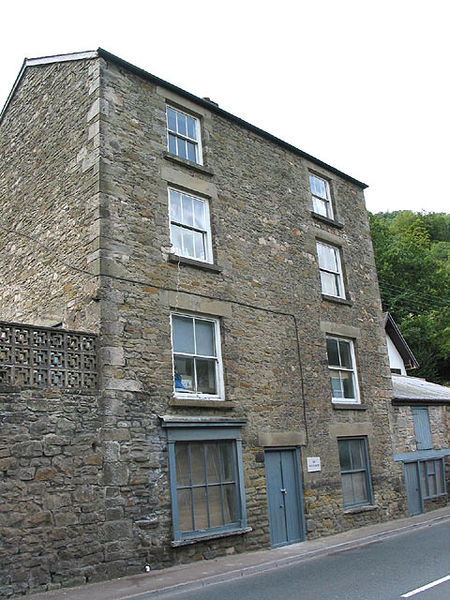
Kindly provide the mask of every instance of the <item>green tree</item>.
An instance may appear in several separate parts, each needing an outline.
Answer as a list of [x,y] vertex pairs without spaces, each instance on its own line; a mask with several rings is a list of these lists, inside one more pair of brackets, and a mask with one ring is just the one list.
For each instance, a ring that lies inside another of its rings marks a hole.
[[422,214],[409,211],[399,211],[394,213],[380,213],[370,215],[371,230],[379,280],[383,309],[391,313],[419,362],[421,367],[414,374],[438,383],[450,383],[450,269],[449,265],[450,247],[450,215],[439,213]]

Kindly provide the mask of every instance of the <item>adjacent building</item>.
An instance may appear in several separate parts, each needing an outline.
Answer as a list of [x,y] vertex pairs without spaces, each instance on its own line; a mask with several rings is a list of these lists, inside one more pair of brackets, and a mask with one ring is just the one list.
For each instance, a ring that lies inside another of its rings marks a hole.
[[0,195],[2,199],[0,396],[5,438],[0,448],[6,510],[1,515],[3,587],[7,594],[81,583],[223,554],[292,543],[407,514],[401,463],[393,461],[394,449],[390,430],[392,388],[373,253],[361,182],[221,109],[214,101],[196,97],[100,49],[93,52],[26,60],[3,111],[0,123]]

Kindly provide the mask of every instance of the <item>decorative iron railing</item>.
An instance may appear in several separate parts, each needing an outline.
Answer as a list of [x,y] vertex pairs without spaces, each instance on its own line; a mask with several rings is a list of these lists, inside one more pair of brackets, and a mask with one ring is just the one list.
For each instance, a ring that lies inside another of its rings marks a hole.
[[97,356],[97,335],[64,330],[56,328],[37,327],[33,326],[0,321],[0,385],[52,387],[61,388],[96,389],[98,385]]

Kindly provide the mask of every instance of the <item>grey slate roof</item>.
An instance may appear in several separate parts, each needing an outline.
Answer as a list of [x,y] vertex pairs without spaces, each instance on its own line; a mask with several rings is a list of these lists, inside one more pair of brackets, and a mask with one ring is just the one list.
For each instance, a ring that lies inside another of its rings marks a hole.
[[432,404],[450,404],[450,388],[429,382],[423,379],[408,376],[398,375],[392,375],[392,380],[394,393],[392,402],[417,404],[421,403]]

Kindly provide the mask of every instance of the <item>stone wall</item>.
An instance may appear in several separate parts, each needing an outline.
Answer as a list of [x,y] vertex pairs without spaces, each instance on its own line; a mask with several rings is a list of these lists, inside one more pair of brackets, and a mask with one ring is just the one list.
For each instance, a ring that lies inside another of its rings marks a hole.
[[76,61],[27,68],[0,125],[0,195],[2,206],[0,261],[0,319],[49,326],[61,323],[69,329],[98,330],[97,283],[92,254],[97,245],[98,233],[99,123],[99,69],[95,61]]
[[[394,425],[393,429],[394,435],[394,449],[396,453],[416,452],[417,448],[414,426],[414,420],[411,406],[393,406]],[[432,438],[432,445],[434,449],[444,449],[449,447],[449,432],[447,422],[448,407],[444,405],[442,406],[428,406],[428,413]]]

